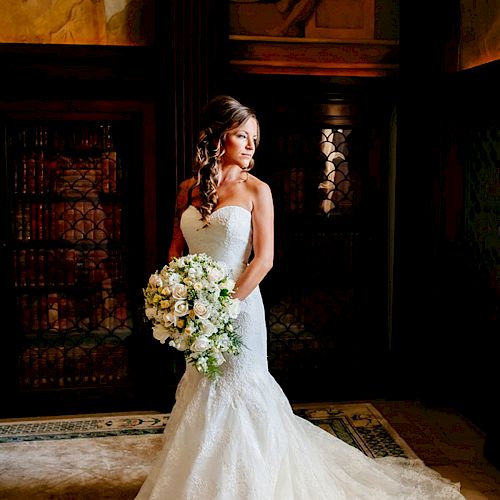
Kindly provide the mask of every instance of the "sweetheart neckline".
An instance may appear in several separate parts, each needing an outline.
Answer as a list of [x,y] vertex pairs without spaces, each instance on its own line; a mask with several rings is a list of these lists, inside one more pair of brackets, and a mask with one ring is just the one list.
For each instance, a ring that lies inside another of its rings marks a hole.
[[[226,208],[238,208],[251,215],[251,211],[241,206],[237,205],[224,205],[214,210],[211,215],[215,214],[217,212]],[[188,208],[194,208],[199,214],[200,212],[200,210],[196,206],[191,204]]]

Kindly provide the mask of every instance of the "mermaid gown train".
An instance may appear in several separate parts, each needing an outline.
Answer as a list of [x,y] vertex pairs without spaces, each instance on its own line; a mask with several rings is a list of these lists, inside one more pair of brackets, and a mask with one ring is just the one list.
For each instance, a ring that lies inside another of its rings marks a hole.
[[[231,357],[222,366],[224,375],[215,383],[200,374],[189,364],[176,391],[176,401],[164,433],[163,446],[135,500],[304,500],[463,499],[458,486],[445,480],[418,461],[397,459],[373,459],[309,422],[295,415],[285,395],[268,370],[265,315],[260,292],[257,287],[243,302],[237,325],[246,347],[239,356]],[[181,229],[191,253],[204,252],[225,263],[237,277],[245,268],[251,251],[252,229],[250,212],[239,206],[231,205],[219,208],[212,214],[210,224],[205,228],[197,208],[190,205],[181,217]]]

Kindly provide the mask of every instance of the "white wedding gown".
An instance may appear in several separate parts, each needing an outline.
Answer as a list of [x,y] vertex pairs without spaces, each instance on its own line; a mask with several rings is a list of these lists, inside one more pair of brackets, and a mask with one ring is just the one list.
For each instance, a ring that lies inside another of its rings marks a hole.
[[[193,366],[188,365],[176,391],[176,401],[165,430],[163,446],[136,499],[165,500],[304,500],[463,499],[457,484],[451,484],[419,461],[400,459],[373,459],[306,420],[295,415],[285,395],[268,370],[266,347],[266,326],[264,310],[258,287],[243,302],[237,325],[246,347],[240,355],[231,357],[222,365],[223,375],[216,383],[199,374]],[[181,228],[191,253],[204,252],[227,264],[236,277],[245,269],[251,250],[252,230],[250,212],[238,205],[222,206],[212,214],[209,226],[203,227],[198,210],[190,205],[181,217]]]

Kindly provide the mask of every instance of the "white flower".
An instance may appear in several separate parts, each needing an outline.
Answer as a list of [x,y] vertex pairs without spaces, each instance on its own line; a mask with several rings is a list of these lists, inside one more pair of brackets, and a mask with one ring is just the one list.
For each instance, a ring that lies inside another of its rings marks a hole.
[[239,313],[240,302],[229,297],[235,286],[234,280],[228,277],[225,266],[203,253],[199,253],[173,259],[170,263],[150,276],[147,287],[143,290],[145,302],[145,315],[152,322],[154,338],[164,344],[169,338],[169,345],[183,352],[187,362],[191,363],[203,374],[212,378],[222,373],[218,368],[225,360],[223,353],[235,355],[240,352],[241,341],[233,326],[233,321]]
[[170,312],[166,312],[168,313],[163,314],[162,318],[163,322],[166,327],[170,326],[175,323],[175,317],[174,313]]
[[233,279],[229,278],[227,278],[224,283],[225,289],[226,287],[228,291],[231,292],[233,291],[235,286],[235,282]]
[[225,358],[224,357],[220,352],[216,352],[214,356],[217,364],[217,366],[219,366],[225,362]]
[[163,286],[163,282],[161,278],[161,277],[156,274],[153,274],[149,279],[149,284],[153,287],[161,287]]
[[194,263],[193,262],[192,268],[191,266],[188,270],[188,277],[194,279],[202,276],[202,268],[200,264]]
[[231,319],[236,319],[240,311],[240,303],[239,299],[233,299],[228,309],[228,314]]
[[187,347],[187,344],[185,339],[181,338],[178,339],[169,341],[169,345],[176,348],[177,350],[181,351],[185,351]]
[[218,339],[218,347],[219,347],[224,351],[228,350],[229,346],[229,340],[227,336],[222,336],[222,337]]
[[170,336],[168,330],[160,324],[153,326],[153,337],[158,340],[160,341],[160,343],[164,344],[165,342],[169,337]]
[[201,352],[205,351],[209,348],[211,343],[209,339],[205,336],[201,336],[196,339],[196,340],[191,346],[191,350],[195,351],[196,352]]
[[187,289],[186,285],[181,283],[178,283],[173,286],[172,291],[172,295],[175,299],[179,300],[180,299],[185,299],[187,296],[188,289]]
[[210,282],[218,282],[222,280],[224,276],[223,272],[220,270],[214,267],[212,267],[209,271],[207,277]]
[[182,300],[179,300],[175,302],[174,307],[174,314],[179,317],[186,316],[189,312],[189,307],[186,301]]
[[205,321],[202,321],[202,327],[201,329],[205,335],[209,336],[217,332],[217,328],[215,327],[213,323],[207,320],[203,320]]
[[197,316],[201,319],[207,319],[209,316],[209,311],[210,313],[208,306],[203,302],[199,301],[195,301],[193,306],[193,310],[196,315]]
[[181,277],[180,275],[176,273],[173,273],[168,275],[168,283],[171,287],[172,286],[180,282],[181,281]]

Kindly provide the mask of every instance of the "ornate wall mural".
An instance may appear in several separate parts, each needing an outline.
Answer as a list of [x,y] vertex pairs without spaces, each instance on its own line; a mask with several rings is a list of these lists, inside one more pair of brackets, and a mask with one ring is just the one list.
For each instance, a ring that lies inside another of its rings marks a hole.
[[230,0],[231,35],[313,38],[328,39],[365,39],[380,39],[393,40],[398,38],[398,26],[397,19],[398,3],[392,0],[234,0]]
[[459,69],[466,69],[497,60],[500,58],[500,3],[486,0],[461,0],[461,30],[459,54]]
[[14,2],[7,0],[0,0],[0,43],[72,44],[109,45],[149,45],[154,37],[152,3],[145,0],[22,0]]

